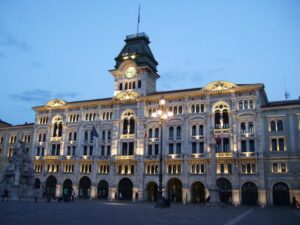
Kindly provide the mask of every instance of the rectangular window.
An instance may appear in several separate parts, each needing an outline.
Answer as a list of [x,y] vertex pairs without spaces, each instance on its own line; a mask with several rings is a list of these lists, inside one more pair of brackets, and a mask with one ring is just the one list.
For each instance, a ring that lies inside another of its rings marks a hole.
[[101,156],[104,156],[105,154],[105,146],[103,144],[101,147]]
[[171,142],[169,145],[169,154],[174,154],[173,149],[174,146]]
[[247,141],[243,140],[241,142],[241,151],[243,152],[247,152],[247,149],[246,142]]
[[272,139],[271,142],[271,150],[273,151],[277,151],[277,139]]
[[229,138],[224,138],[223,141],[223,152],[229,152],[230,150]]
[[155,144],[155,155],[158,155],[159,153],[159,145],[157,144]]
[[110,154],[111,151],[110,148],[110,145],[107,145],[107,156],[110,156],[111,152]]
[[177,143],[176,146],[176,154],[181,154],[181,143]]
[[152,155],[152,145],[148,145],[148,155]]
[[199,153],[204,153],[204,142],[199,142]]
[[255,152],[255,141],[254,140],[250,140],[249,143],[249,151],[251,152]]
[[89,154],[90,155],[92,156],[93,154],[93,146],[90,146],[90,147],[89,151],[90,149]]
[[279,144],[279,149],[280,151],[284,151],[284,139],[283,138],[279,138],[278,140]]
[[71,146],[68,146],[67,149],[67,154],[68,156],[71,155]]
[[134,143],[133,142],[129,142],[129,155],[134,155]]
[[84,146],[84,150],[83,155],[87,155],[87,146]]
[[197,143],[196,142],[192,142],[192,152],[193,154],[197,153]]

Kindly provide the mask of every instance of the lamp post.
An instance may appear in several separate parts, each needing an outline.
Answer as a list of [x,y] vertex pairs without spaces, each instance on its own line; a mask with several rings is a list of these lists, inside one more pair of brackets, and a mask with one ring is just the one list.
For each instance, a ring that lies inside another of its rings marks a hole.
[[173,113],[168,111],[166,104],[166,100],[162,98],[159,101],[159,105],[157,111],[152,114],[152,118],[153,117],[159,118],[160,130],[160,145],[159,164],[159,178],[158,193],[158,197],[157,201],[155,205],[156,208],[165,208],[169,206],[166,204],[166,200],[163,197],[163,187],[162,183],[163,175],[163,143],[163,124],[166,119],[173,116]]

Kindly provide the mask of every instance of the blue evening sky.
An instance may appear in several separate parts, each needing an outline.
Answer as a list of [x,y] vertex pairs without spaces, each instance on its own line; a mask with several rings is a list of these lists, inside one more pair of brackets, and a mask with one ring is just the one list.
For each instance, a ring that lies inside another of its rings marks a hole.
[[296,99],[300,95],[298,87],[300,79],[300,1],[284,0],[213,1],[187,0],[188,1],[138,0],[77,1],[71,0],[37,0],[33,1],[0,0],[0,75],[1,79],[0,92],[0,119],[15,124],[34,121],[34,112],[31,107],[44,104],[52,98],[61,98],[67,101],[72,101],[111,97],[113,93],[113,80],[108,70],[114,67],[114,59],[123,47],[125,36],[136,32],[137,14],[138,5],[141,4],[141,16],[140,31],[148,34],[151,42],[150,46],[159,64],[158,71],[161,76],[158,82],[158,90],[168,90],[201,87],[215,80],[226,80],[236,83],[264,83],[269,100],[284,100],[284,91],[290,92],[290,99]]

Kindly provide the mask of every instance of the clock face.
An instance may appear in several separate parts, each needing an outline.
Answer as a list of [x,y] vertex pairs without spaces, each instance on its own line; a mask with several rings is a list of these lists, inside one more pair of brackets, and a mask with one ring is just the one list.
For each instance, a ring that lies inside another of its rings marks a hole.
[[132,67],[128,67],[125,72],[125,76],[128,78],[133,78],[136,74],[136,68],[131,66]]

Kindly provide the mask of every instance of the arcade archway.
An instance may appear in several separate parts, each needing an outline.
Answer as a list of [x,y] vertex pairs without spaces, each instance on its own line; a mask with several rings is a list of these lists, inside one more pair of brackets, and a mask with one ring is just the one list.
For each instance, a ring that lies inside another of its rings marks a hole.
[[72,194],[72,181],[70,179],[66,179],[63,183],[63,197],[66,199],[70,199]]
[[55,198],[56,192],[56,188],[57,180],[55,176],[52,175],[48,177],[46,181],[45,192],[46,196],[53,198]]
[[98,185],[98,198],[101,199],[107,199],[108,197],[108,185],[107,181],[103,180],[99,182]]
[[242,204],[245,205],[257,205],[258,203],[258,188],[255,183],[251,182],[247,182],[243,184],[241,190],[242,188]]
[[286,206],[290,205],[290,199],[289,188],[287,184],[283,182],[277,182],[273,187],[273,204],[276,206]]
[[221,202],[226,203],[232,203],[232,186],[229,180],[225,178],[220,178],[218,179],[217,180],[217,185],[219,189],[219,198]]
[[205,188],[203,184],[204,183],[199,182],[195,182],[192,184],[191,191],[191,202],[194,203],[205,203]]
[[154,182],[149,182],[147,186],[147,190],[146,188],[147,194],[147,201],[157,201],[158,193],[158,185]]
[[79,182],[79,198],[90,198],[91,190],[91,182],[90,178],[89,178],[85,176],[81,178]]
[[122,178],[124,179],[121,179],[118,185],[118,196],[119,200],[132,200],[132,193],[133,185],[130,179],[126,178]]
[[182,201],[182,184],[180,180],[176,178],[171,178],[173,179],[170,179],[167,186],[168,198],[169,199],[173,202],[181,203]]

